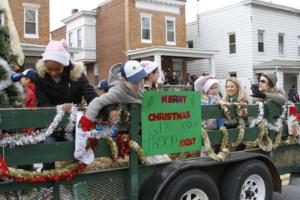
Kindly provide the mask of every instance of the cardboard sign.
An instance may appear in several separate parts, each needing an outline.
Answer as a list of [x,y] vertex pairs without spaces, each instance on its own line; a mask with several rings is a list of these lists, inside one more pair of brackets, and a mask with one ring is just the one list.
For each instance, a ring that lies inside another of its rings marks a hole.
[[199,92],[187,91],[163,91],[159,92],[145,92],[144,94],[142,108],[142,145],[145,155],[149,156],[152,155],[158,155],[170,153],[175,153],[193,151],[201,149],[202,142],[201,131],[201,96]]

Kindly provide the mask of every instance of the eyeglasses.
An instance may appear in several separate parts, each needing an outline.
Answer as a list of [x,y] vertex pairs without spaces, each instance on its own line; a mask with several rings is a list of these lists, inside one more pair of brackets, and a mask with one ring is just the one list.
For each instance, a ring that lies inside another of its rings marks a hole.
[[260,83],[267,83],[267,81],[265,80],[259,80]]

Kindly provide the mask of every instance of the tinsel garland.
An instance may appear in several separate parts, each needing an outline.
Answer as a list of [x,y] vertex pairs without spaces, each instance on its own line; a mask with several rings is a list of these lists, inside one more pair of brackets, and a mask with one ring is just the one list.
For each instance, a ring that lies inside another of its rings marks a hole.
[[211,146],[211,144],[208,135],[207,131],[203,128],[202,129],[202,134],[203,142],[205,146],[209,156],[210,157],[215,160],[219,161],[223,161],[229,155],[229,151],[226,147],[226,146],[228,142],[228,132],[227,132],[225,127],[224,126],[222,133],[223,133],[223,137],[221,145],[220,151],[217,155],[214,151]]
[[266,126],[264,122],[263,122],[259,125],[260,131],[258,138],[258,146],[264,151],[268,152],[272,150],[272,141],[269,137],[268,135],[269,131],[268,133],[268,128]]
[[236,147],[242,143],[245,133],[245,128],[242,126],[240,126],[238,127],[239,131],[237,138],[235,142],[231,144],[231,146]]
[[0,158],[0,163],[1,171],[0,176],[5,177],[12,179],[17,182],[28,182],[35,183],[40,182],[53,181],[57,182],[66,179],[66,180],[70,180],[76,175],[85,170],[86,166],[85,164],[81,163],[73,163],[69,164],[62,169],[47,170],[42,172],[33,171],[28,171],[20,169],[15,169],[7,166],[6,162],[3,159],[1,155]]
[[[62,120],[65,113],[62,105],[58,105],[56,108],[56,115],[53,120],[49,127],[48,127],[46,131],[45,129],[34,131],[30,134],[18,134],[13,136],[9,136],[5,137],[0,140],[0,146],[5,148],[8,144],[12,149],[14,146],[20,146],[30,144],[36,144],[43,141],[54,132],[54,131],[58,126]],[[70,115],[68,124],[66,126],[67,132],[70,133],[74,127],[75,123],[74,114],[76,118],[76,113],[77,109],[73,107]]]
[[135,152],[136,152],[140,160],[143,165],[148,165],[149,163],[146,158],[144,154],[144,151],[143,150],[138,143],[132,140],[131,139],[129,144],[131,149]]
[[130,149],[130,136],[126,134],[119,133],[117,137],[117,139],[119,146],[119,151],[118,158],[122,158],[123,159],[127,156],[129,155]]

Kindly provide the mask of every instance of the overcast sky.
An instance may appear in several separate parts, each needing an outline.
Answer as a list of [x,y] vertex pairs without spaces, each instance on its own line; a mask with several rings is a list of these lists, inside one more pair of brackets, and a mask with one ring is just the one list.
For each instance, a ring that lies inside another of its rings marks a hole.
[[[63,25],[61,22],[61,20],[71,15],[71,11],[74,7],[80,10],[90,10],[97,7],[103,0],[63,0],[65,1],[59,0],[50,0],[50,30],[53,30]],[[186,21],[189,22],[194,21],[197,13],[201,13],[207,11],[230,5],[240,2],[242,0],[199,0],[199,3],[197,3],[197,0],[187,0],[186,9]],[[280,4],[300,9],[300,0],[272,0],[273,4],[274,3]]]

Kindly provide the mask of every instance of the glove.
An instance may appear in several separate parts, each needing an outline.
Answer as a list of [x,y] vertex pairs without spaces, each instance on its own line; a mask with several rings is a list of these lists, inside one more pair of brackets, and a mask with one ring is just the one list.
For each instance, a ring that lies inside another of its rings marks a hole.
[[253,97],[262,98],[266,98],[266,94],[265,93],[260,91],[259,88],[260,87],[256,84],[254,84],[251,86],[252,94],[251,96]]
[[115,137],[117,135],[118,131],[119,130],[115,127],[112,127],[109,135],[112,137]]
[[80,120],[79,119],[79,124],[80,124],[83,131],[90,131],[91,128],[94,128],[94,122],[89,119],[85,116],[82,116]]

